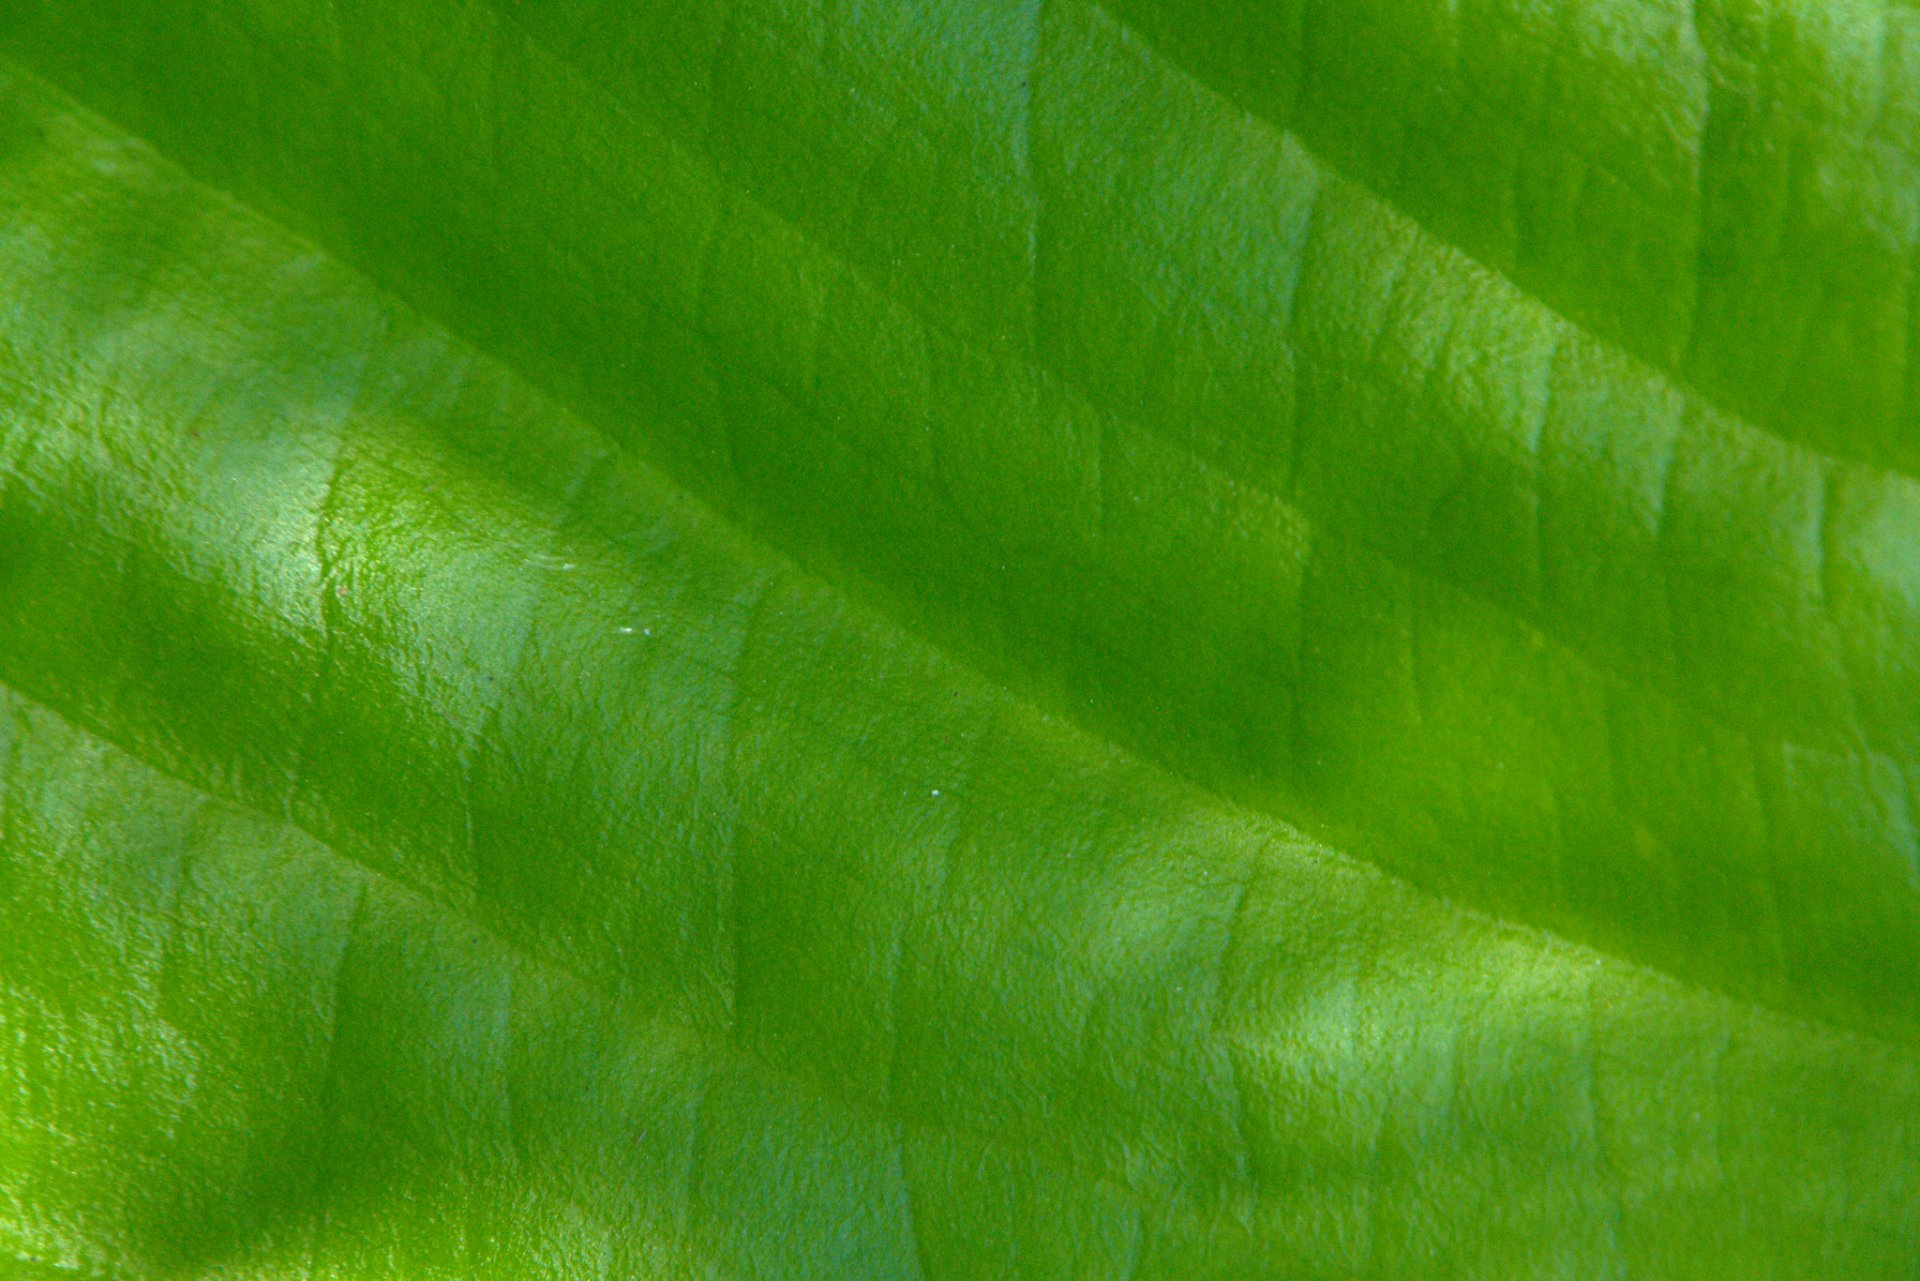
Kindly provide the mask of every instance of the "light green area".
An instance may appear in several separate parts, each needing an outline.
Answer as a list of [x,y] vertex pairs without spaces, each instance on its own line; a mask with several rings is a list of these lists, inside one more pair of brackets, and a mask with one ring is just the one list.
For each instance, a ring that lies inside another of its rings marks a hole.
[[[1522,206],[1531,241],[1483,207],[1515,136],[1507,120],[1382,142],[1424,94],[1422,3],[1248,10],[1227,4],[579,3],[42,0],[0,26],[0,854],[0,1251],[28,1276],[1911,1277],[1920,1239],[1920,587],[1920,504],[1897,398],[1845,407],[1905,364],[1871,343],[1841,352],[1699,311],[1686,200]],[[1694,72],[1680,51],[1631,39],[1658,6],[1598,0],[1582,10],[1613,42],[1472,43],[1435,83],[1599,93],[1583,133],[1536,129],[1538,165],[1617,145],[1661,183],[1682,163],[1640,137]],[[1781,319],[1809,289],[1905,335],[1905,276],[1824,251],[1773,258],[1731,231],[1712,239],[1739,315]],[[1835,209],[1894,199],[1918,144],[1904,117],[1801,111],[1805,162],[1877,147],[1890,168],[1820,170]],[[1845,65],[1785,53],[1852,30],[1775,4],[1765,83],[1817,103],[1846,96]],[[1758,180],[1709,166],[1703,189],[1785,243]],[[1501,33],[1544,18],[1489,0],[1457,31]],[[1770,391],[1733,374],[1755,363],[1798,383]],[[1915,80],[1889,39],[1883,89]]]

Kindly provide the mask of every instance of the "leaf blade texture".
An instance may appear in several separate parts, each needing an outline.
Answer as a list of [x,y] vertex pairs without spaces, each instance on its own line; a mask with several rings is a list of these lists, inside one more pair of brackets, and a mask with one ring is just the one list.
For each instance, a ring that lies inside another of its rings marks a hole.
[[[1183,46],[1172,6],[233,4],[40,4],[7,31],[0,178],[9,319],[0,338],[0,681],[7,692],[6,893],[6,1254],[55,1275],[1211,1276],[1906,1275],[1914,1255],[1920,866],[1912,830],[1920,509],[1897,402],[1847,400],[1896,364],[1883,346],[1821,347],[1728,319],[1741,290],[1821,326],[1898,305],[1839,251],[1771,259],[1730,230],[1717,268],[1614,253],[1623,239],[1671,250],[1689,205],[1577,203],[1532,259],[1484,207],[1501,167],[1396,161],[1378,121],[1421,100],[1361,37],[1416,4],[1305,14],[1318,97],[1279,107],[1289,44]],[[1530,164],[1642,137],[1689,63],[1566,38],[1557,92],[1617,88],[1589,138],[1551,132]],[[1896,114],[1741,117],[1741,84],[1714,80],[1750,152],[1791,126],[1813,158],[1910,143]],[[1809,54],[1854,33],[1779,4],[1765,64],[1795,102],[1843,101],[1851,81]],[[1697,148],[1701,208],[1770,208]],[[1446,73],[1506,92],[1531,70],[1524,43]],[[1823,218],[1882,199],[1898,166],[1832,192]],[[1224,39],[1281,19],[1219,4],[1191,9]],[[1792,363],[1805,388],[1728,387],[1757,362]],[[1518,29],[1520,7],[1483,5],[1458,40]],[[1382,87],[1375,115],[1336,93],[1342,76]],[[1558,6],[1565,32],[1626,5]],[[1672,298],[1701,294],[1683,344]]]

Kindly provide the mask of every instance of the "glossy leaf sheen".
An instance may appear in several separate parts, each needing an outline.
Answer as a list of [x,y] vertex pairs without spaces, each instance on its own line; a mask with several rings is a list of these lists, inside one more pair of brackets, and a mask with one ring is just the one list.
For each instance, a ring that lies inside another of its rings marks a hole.
[[1910,298],[1920,219],[1920,22],[1885,0],[1035,0],[208,0],[41,0],[0,14],[0,1272],[56,1277],[1905,1278],[1920,1257],[1920,404]]

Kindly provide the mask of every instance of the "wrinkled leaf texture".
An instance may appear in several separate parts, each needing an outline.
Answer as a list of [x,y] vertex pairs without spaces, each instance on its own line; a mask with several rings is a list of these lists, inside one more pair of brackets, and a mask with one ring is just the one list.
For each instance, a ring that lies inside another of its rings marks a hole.
[[10,0],[0,28],[0,1272],[25,1278],[1920,1278],[1920,9],[1886,0]]

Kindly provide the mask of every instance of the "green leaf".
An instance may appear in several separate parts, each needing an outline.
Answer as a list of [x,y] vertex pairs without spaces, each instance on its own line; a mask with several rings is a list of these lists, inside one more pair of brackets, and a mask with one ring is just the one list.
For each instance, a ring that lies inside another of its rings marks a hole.
[[40,0],[0,15],[0,1274],[40,1277],[1910,1277],[1920,1245],[1920,433],[1909,359],[1920,26],[1884,3],[1469,2],[502,0]]

